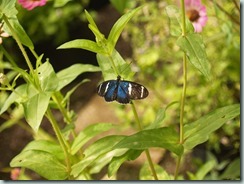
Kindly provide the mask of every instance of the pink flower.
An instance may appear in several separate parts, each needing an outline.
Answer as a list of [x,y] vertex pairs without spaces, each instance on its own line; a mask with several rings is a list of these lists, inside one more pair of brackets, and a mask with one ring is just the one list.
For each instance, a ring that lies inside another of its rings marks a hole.
[[20,175],[21,170],[19,168],[15,168],[11,170],[11,179],[14,180],[18,180],[18,179]]
[[36,7],[40,6],[44,6],[46,4],[46,0],[18,0],[18,3],[22,5],[22,7],[28,10],[31,10],[35,8]]
[[203,27],[205,26],[208,19],[206,11],[206,7],[201,4],[201,0],[185,0],[185,4],[186,14],[191,22],[192,22],[193,26],[194,26],[195,32],[202,32]]

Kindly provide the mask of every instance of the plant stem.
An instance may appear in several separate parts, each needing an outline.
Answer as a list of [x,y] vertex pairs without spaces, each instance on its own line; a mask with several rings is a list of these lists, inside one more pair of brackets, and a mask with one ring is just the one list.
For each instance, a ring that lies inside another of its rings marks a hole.
[[65,157],[67,168],[68,175],[71,171],[71,165],[70,161],[69,154],[68,150],[70,150],[69,146],[63,137],[61,132],[60,131],[60,130],[56,121],[50,109],[51,108],[48,108],[46,113],[47,113],[46,115],[52,125],[54,131],[56,135],[60,145],[62,147]]
[[[159,180],[158,179],[153,163],[151,158],[150,153],[148,149],[145,150],[145,151],[148,162],[152,172],[153,176],[155,180]],[[144,130],[143,129],[139,119],[138,114],[135,107],[134,103],[131,101],[131,105],[134,115],[140,131]]]
[[[185,100],[186,96],[187,82],[187,57],[185,52],[184,51],[183,58],[183,86],[181,98],[180,113],[180,140],[180,144],[183,144],[184,138],[184,121],[183,123],[184,118],[184,114]],[[186,23],[185,18],[186,20],[185,13],[185,5],[184,0],[181,0],[181,4],[182,18],[182,36],[186,36]],[[174,173],[174,177],[175,181],[177,179],[182,156],[180,155],[178,158],[176,166],[175,175]]]
[[4,13],[3,16],[2,16],[5,23],[6,23],[12,34],[12,35],[17,43],[17,44],[19,47],[23,55],[28,66],[30,70],[30,72],[33,77],[35,81],[35,84],[34,84],[37,88],[38,89],[40,90],[40,87],[38,78],[34,71],[33,67],[29,58],[19,38],[12,26],[8,20],[8,19]]

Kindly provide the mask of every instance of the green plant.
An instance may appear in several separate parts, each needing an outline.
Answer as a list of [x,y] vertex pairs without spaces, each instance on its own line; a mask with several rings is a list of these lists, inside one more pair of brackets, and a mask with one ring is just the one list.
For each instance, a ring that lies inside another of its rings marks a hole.
[[[115,79],[119,75],[123,78],[132,80],[135,73],[115,48],[116,43],[127,23],[142,10],[142,7],[136,8],[123,15],[113,26],[107,38],[100,32],[95,22],[89,13],[85,11],[86,17],[89,22],[88,26],[95,36],[96,41],[81,39],[74,40],[61,45],[58,49],[78,48],[88,50],[96,53],[99,67],[86,64],[75,64],[59,72],[55,73],[50,63],[44,59],[44,55],[38,56],[34,50],[34,46],[17,19],[15,5],[15,0],[2,0],[0,6],[1,19],[4,23],[4,30],[8,31],[13,37],[20,49],[28,66],[28,70],[24,70],[17,65],[2,45],[1,50],[7,61],[1,62],[1,95],[5,98],[1,102],[0,114],[8,113],[15,118],[7,121],[0,127],[1,131],[20,120],[22,114],[33,132],[33,136],[41,133],[40,125],[44,116],[49,120],[57,138],[49,136],[44,139],[37,139],[32,141],[11,161],[10,166],[31,169],[46,179],[52,180],[77,179],[92,179],[92,174],[99,172],[108,164],[108,177],[114,177],[120,167],[125,161],[134,160],[139,157],[141,153],[145,151],[147,159],[140,172],[140,179],[178,179],[178,174],[182,159],[186,153],[198,145],[207,141],[210,135],[226,123],[239,116],[240,110],[240,104],[228,105],[214,110],[193,121],[184,123],[187,86],[187,64],[190,60],[194,70],[199,71],[207,81],[211,80],[211,72],[203,40],[199,34],[195,33],[192,24],[185,18],[184,0],[181,1],[181,12],[176,6],[167,6],[166,11],[170,21],[170,34],[178,39],[174,44],[178,45],[183,56],[183,83],[180,103],[176,102],[169,103],[166,108],[156,109],[157,115],[148,125],[143,125],[137,113],[139,107],[132,101],[129,106],[134,120],[137,124],[138,132],[130,136],[120,135],[113,135],[105,136],[92,143],[87,147],[86,143],[96,136],[116,126],[110,123],[96,123],[85,128],[77,134],[74,130],[74,113],[68,106],[70,96],[75,89],[85,81],[80,82],[64,96],[60,91],[79,75],[85,72],[94,72],[101,71],[105,80]],[[176,171],[173,176],[158,164],[152,162],[149,149],[153,147],[167,149],[177,157]],[[180,104],[180,111],[179,124],[164,124],[165,118],[167,113],[174,104]],[[203,179],[208,172],[212,169],[217,161],[213,157],[200,168],[196,174],[188,173],[191,179]],[[62,131],[51,109],[57,109],[62,113],[66,126]],[[35,66],[33,66],[23,46],[28,48],[36,58]],[[229,177],[232,171],[231,166],[239,164],[237,159],[220,178]],[[24,84],[18,85],[17,83],[20,78],[24,78]],[[163,101],[158,100],[158,105]],[[175,125],[179,127],[178,132]],[[6,93],[9,90],[11,94]]]

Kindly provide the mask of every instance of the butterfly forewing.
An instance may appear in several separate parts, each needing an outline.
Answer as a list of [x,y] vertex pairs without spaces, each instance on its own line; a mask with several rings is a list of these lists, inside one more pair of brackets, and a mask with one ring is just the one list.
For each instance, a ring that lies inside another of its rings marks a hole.
[[121,83],[128,83],[128,95],[131,100],[142,99],[147,97],[149,93],[147,89],[144,86],[134,82],[128,81],[121,81]]
[[112,101],[116,99],[117,83],[116,85],[117,81],[118,80],[108,80],[110,81],[106,81],[102,83],[97,87],[97,91],[98,95],[99,95],[105,98],[106,101]]

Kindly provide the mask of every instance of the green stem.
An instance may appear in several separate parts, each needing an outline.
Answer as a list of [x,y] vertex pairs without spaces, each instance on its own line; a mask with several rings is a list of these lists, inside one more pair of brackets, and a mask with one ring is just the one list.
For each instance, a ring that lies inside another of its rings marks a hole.
[[[73,123],[72,122],[72,120],[69,116],[67,111],[60,102],[59,97],[58,99],[58,95],[54,94],[52,96],[53,101],[57,104],[59,109],[63,115],[66,123],[69,124]],[[72,135],[75,139],[76,135],[76,134],[74,130],[72,130]],[[60,93],[59,91],[58,93]]]
[[[155,168],[154,167],[150,154],[149,150],[147,148],[145,151],[148,162],[152,172],[153,176],[155,180],[159,180],[158,179]],[[131,101],[131,105],[134,115],[140,131],[144,130],[143,129],[139,119],[138,114],[135,107],[134,103]]]
[[69,156],[69,154],[68,150],[70,150],[70,147],[69,146],[63,137],[61,132],[56,121],[56,120],[53,115],[50,109],[48,107],[47,113],[46,115],[52,125],[54,131],[56,135],[60,145],[62,147],[65,157],[67,168],[67,172],[70,173],[71,171],[71,164]]
[[40,89],[39,81],[37,75],[35,75],[34,69],[28,56],[18,36],[12,26],[8,20],[8,19],[5,15],[4,13],[3,16],[2,16],[5,23],[6,23],[12,34],[12,35],[21,51],[30,70],[31,75],[34,77],[35,82],[35,86],[39,89]]
[[[184,121],[183,123],[184,118],[184,114],[185,100],[186,96],[187,82],[187,59],[186,54],[184,51],[183,60],[183,86],[181,98],[180,113],[180,144],[183,144],[184,138]],[[186,30],[185,9],[185,5],[184,0],[181,0],[182,20],[182,36],[186,36]],[[179,156],[177,161],[176,168],[174,176],[175,181],[177,179],[180,165],[182,156]]]
[[17,65],[14,60],[11,56],[11,55],[8,54],[8,53],[2,45],[0,45],[0,49],[4,52],[3,53],[11,64],[15,67],[17,67]]

